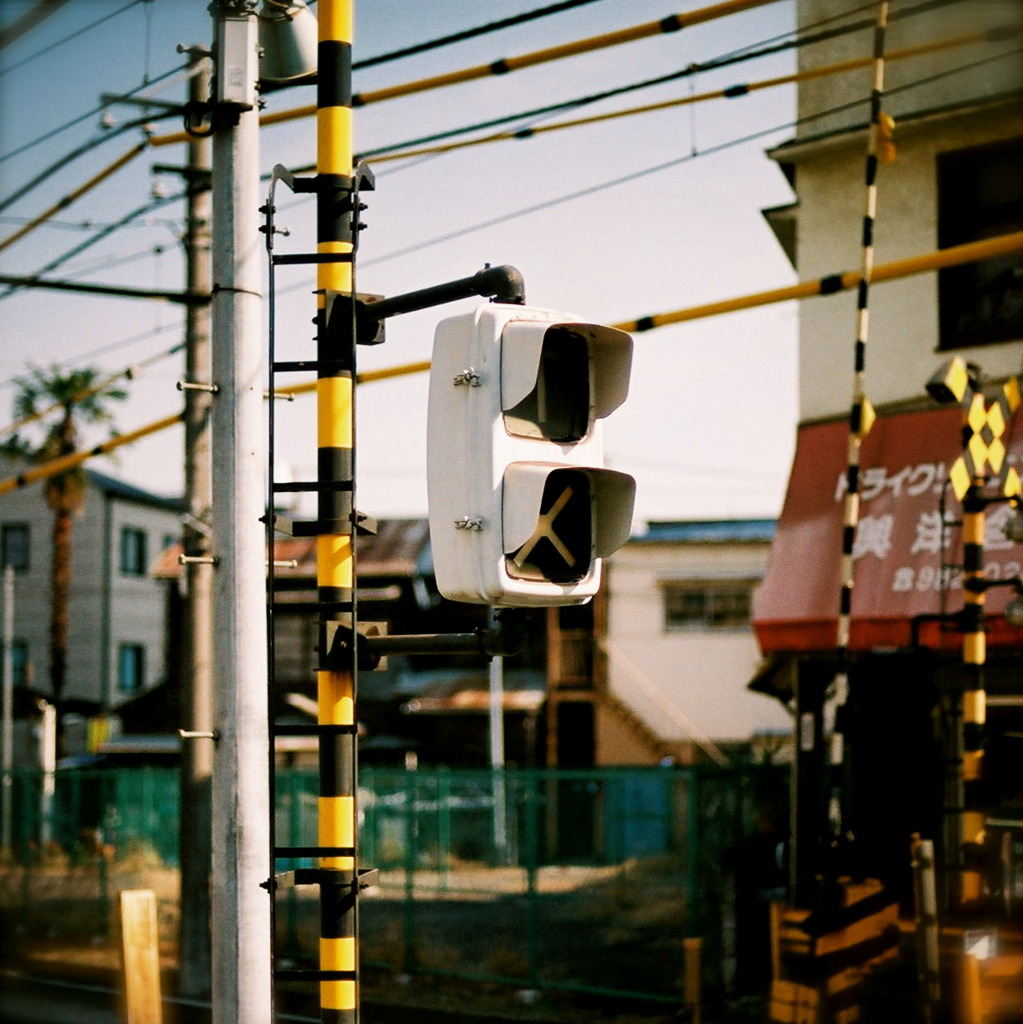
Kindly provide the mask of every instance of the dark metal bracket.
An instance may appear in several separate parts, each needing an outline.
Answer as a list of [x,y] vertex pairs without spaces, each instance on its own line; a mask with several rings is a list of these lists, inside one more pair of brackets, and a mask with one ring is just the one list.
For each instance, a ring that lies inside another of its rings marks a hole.
[[[494,267],[488,265],[472,276],[388,298],[355,298],[356,337],[359,344],[372,345],[381,344],[385,339],[383,321],[389,317],[433,307],[473,296],[489,297],[498,302],[520,305],[525,303],[525,289],[523,277],[515,267],[505,265]],[[326,329],[328,337],[340,337],[351,322],[352,312],[351,296],[338,294],[334,296]]]
[[[319,884],[324,881],[337,886],[337,872],[330,869],[312,868],[300,868],[288,871],[276,873],[272,879],[267,882],[261,883],[261,887],[274,891],[278,889],[307,885]],[[346,887],[361,890],[373,887],[379,883],[379,868],[359,868],[357,879],[349,883]]]
[[372,671],[377,667],[382,657],[389,655],[437,655],[474,654],[489,658],[514,656],[524,648],[527,636],[524,616],[517,609],[505,609],[497,613],[498,626],[460,633],[408,635],[378,635],[354,634],[350,628],[338,625],[334,632],[324,665],[327,669],[347,667],[351,662],[351,651],[354,643],[358,671]]

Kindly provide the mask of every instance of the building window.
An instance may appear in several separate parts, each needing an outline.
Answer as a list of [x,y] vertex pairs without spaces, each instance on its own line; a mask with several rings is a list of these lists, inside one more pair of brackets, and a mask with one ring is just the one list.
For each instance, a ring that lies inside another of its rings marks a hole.
[[688,630],[742,629],[750,626],[753,585],[751,581],[688,581],[664,584],[664,627],[666,631]]
[[[938,193],[938,245],[944,248],[1023,230],[1023,140],[1018,139],[939,155],[937,165]],[[1018,253],[939,271],[940,349],[951,349],[1023,338],[1023,257]]]
[[147,537],[145,531],[134,527],[122,527],[121,536],[121,572],[126,575],[137,576],[142,576],[146,574],[148,564],[147,553]]
[[16,573],[22,574],[28,572],[30,565],[30,528],[28,524],[3,524],[0,542],[0,565],[12,567]]
[[145,683],[145,647],[140,644],[120,644],[119,651],[118,684],[122,693],[133,693],[141,690]]
[[[29,668],[28,645],[26,641],[20,640],[13,640],[11,647],[12,686],[16,688],[29,685]],[[6,663],[2,642],[0,643],[0,684],[3,680],[3,673]]]

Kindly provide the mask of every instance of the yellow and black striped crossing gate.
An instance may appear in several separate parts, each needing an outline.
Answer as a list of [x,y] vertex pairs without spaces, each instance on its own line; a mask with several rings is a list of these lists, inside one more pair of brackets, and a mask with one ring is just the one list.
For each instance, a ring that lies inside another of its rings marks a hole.
[[815,911],[783,907],[776,917],[774,941],[777,949],[778,974],[772,982],[769,1019],[778,1024],[852,1024],[863,1019],[863,997],[866,978],[874,968],[898,955],[899,936],[897,903],[877,880],[868,879],[861,882],[843,881],[835,886],[826,909]]

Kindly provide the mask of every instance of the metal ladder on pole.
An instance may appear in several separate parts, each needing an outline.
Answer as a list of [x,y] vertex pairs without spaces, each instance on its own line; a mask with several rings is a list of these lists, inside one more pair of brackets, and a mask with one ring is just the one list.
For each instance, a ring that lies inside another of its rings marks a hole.
[[[279,607],[274,538],[276,533],[315,538],[348,534],[354,547],[355,532],[372,532],[373,526],[354,511],[354,457],[339,473],[321,464],[317,481],[277,482],[275,475],[275,402],[311,388],[306,385],[278,388],[280,375],[316,372],[318,389],[325,378],[346,375],[354,394],[356,337],[354,303],[348,298],[351,318],[330,316],[339,297],[324,297],[316,317],[317,356],[312,359],[277,360],[275,321],[275,268],[282,265],[312,265],[328,262],[355,262],[355,245],[351,252],[282,254],[275,253],[274,195],[278,181],[284,181],[293,193],[316,192],[318,180],[296,178],[280,165],[274,169],[267,203],[262,209],[269,266],[268,486],[266,520],[268,570],[267,609],[271,811],[270,838],[273,875],[265,882],[272,898],[271,927],[276,933],[277,896],[297,886],[319,886],[321,963],[317,969],[281,968],[274,944],[274,981],[316,982],[320,984],[322,1020],[347,1024],[358,1020],[358,892],[375,882],[376,870],[357,867],[357,726],[355,716],[357,620],[354,577],[349,591],[325,594],[318,584],[316,601],[286,601],[287,610],[318,616],[318,679],[324,675],[350,675],[350,712],[334,720],[323,710],[322,689],[317,723],[279,725],[274,721],[276,612]],[[318,839],[314,845],[277,845],[275,822],[275,739],[279,737],[316,737],[320,778]],[[279,494],[316,494],[318,515],[312,520],[289,521],[275,513]],[[359,188],[372,188],[372,175],[362,170],[349,183],[348,194],[352,219],[357,221]],[[278,862],[317,859],[318,866],[277,870]],[[328,333],[340,335],[337,353],[327,357]],[[339,948],[331,963],[323,964],[325,948],[330,959],[332,943]],[[322,838],[339,830],[346,836],[345,842]]]

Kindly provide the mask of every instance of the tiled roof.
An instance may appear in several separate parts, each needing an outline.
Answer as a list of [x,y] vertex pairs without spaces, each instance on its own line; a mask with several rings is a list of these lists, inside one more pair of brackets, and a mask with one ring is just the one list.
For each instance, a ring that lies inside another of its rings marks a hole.
[[114,495],[137,503],[179,511],[184,510],[184,502],[182,498],[163,495],[159,495],[91,469],[87,469],[86,473],[90,481],[104,493]]
[[[410,578],[422,569],[423,556],[429,540],[428,520],[424,519],[393,519],[379,520],[376,534],[359,534],[357,541],[357,566],[360,577],[393,577]],[[281,566],[275,567],[275,575],[283,578],[315,576],[316,542],[315,537],[294,537],[279,535],[274,543],[274,557],[276,562],[296,562],[295,567]],[[159,578],[173,578],[179,574],[178,557],[182,549],[177,543],[165,549],[154,564],[151,574]]]

